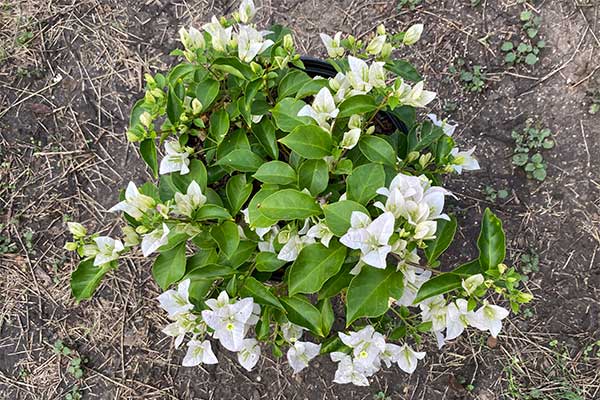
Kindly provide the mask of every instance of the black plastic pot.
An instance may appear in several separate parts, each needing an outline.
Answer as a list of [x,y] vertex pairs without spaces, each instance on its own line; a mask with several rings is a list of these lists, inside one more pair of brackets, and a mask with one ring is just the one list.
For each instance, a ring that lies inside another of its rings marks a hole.
[[[320,76],[325,78],[336,77],[337,72],[333,66],[327,62],[320,59],[308,56],[302,56],[301,59],[304,64],[306,73],[311,77]],[[392,114],[383,111],[378,113],[376,118],[384,125],[389,125],[393,126],[392,132],[382,132],[385,133],[393,133],[393,131],[398,130],[406,134],[409,132],[405,124]]]

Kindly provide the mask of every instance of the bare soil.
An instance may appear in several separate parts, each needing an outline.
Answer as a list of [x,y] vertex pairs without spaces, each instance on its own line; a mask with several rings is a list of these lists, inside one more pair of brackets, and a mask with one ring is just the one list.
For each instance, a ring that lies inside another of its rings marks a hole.
[[[426,0],[414,9],[398,9],[396,1],[264,0],[259,15],[259,25],[288,24],[296,33],[298,48],[307,55],[324,55],[317,33],[341,31],[368,35],[382,22],[392,32],[423,21],[427,29],[420,43],[400,54],[416,64],[439,96],[432,108],[440,115],[449,115],[460,124],[456,136],[462,148],[476,145],[482,171],[460,175],[447,184],[461,199],[452,205],[462,229],[443,266],[448,268],[475,255],[475,239],[482,210],[489,206],[503,218],[509,241],[509,262],[529,275],[527,286],[536,299],[519,317],[509,320],[497,341],[473,331],[439,351],[430,346],[426,361],[411,377],[392,367],[377,375],[367,389],[331,383],[336,366],[323,356],[295,377],[282,358],[262,357],[256,370],[248,374],[227,351],[217,348],[218,365],[191,369],[180,367],[183,351],[173,351],[172,342],[159,331],[166,321],[155,300],[160,291],[151,279],[149,265],[135,256],[122,264],[118,272],[108,276],[93,300],[77,305],[70,296],[68,278],[77,261],[63,250],[67,220],[83,221],[92,231],[108,225],[107,235],[118,229],[116,216],[105,211],[116,202],[118,190],[130,180],[139,181],[149,178],[134,148],[127,144],[124,133],[130,107],[141,94],[143,72],[163,71],[175,61],[167,53],[177,46],[176,33],[181,25],[196,24],[235,9],[232,1],[185,0],[3,0],[0,9],[0,399],[64,399],[76,384],[86,399],[374,399],[483,399],[600,400],[600,113],[588,112],[595,97],[600,103],[600,4],[595,0],[549,0],[543,1],[483,0],[473,7],[470,0]],[[530,179],[510,162],[514,145],[510,132],[522,129],[527,118],[534,118],[552,131],[557,147],[546,152],[548,178],[541,183]],[[539,36],[547,42],[537,65],[506,66],[500,45],[523,36],[519,14],[527,9],[542,18]],[[481,93],[468,91],[459,75],[448,68],[460,58],[469,66],[481,65],[485,73],[485,88]],[[83,377],[77,380],[67,368],[73,358],[84,358]],[[486,187],[508,190],[506,199],[487,199]],[[521,255],[532,251],[540,257],[537,269],[522,262]],[[52,347],[59,338],[73,353],[58,356]]]

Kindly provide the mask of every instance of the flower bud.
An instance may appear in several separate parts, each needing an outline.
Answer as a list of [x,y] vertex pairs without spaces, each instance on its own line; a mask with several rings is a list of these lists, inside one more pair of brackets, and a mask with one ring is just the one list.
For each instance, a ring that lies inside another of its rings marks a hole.
[[423,24],[416,24],[412,26],[406,31],[406,32],[403,39],[403,44],[406,45],[412,45],[416,43],[420,38],[422,34],[424,26]]
[[149,104],[155,104],[156,102],[156,100],[152,94],[151,91],[146,91],[144,97],[144,101]]
[[152,96],[156,99],[161,99],[164,97],[164,93],[162,89],[158,88],[156,88],[151,90]]
[[169,209],[166,205],[162,204],[157,204],[156,207],[156,209],[161,216],[166,219],[168,219],[168,215]]
[[382,52],[383,47],[386,42],[386,35],[379,35],[377,36],[371,40],[366,49],[366,52],[372,55],[377,55]]
[[89,245],[84,245],[82,249],[82,256],[87,257],[93,257],[97,255],[99,251],[97,245],[93,244],[87,244]]
[[122,231],[125,236],[124,241],[125,246],[134,246],[140,243],[139,235],[136,232],[134,228],[128,225],[127,225],[122,228]]
[[132,130],[128,130],[126,133],[127,140],[130,142],[137,142],[142,140],[144,138],[139,133]]
[[262,75],[263,71],[263,69],[261,65],[253,61],[253,62],[250,63],[250,66],[253,72],[257,75]]
[[238,14],[239,19],[242,23],[247,24],[252,20],[256,13],[256,8],[254,4],[253,0],[242,0],[242,1],[239,7],[239,16]]
[[380,24],[376,29],[378,35],[384,35],[386,34],[386,30],[384,24]]
[[283,48],[287,51],[289,52],[293,52],[294,48],[294,43],[291,34],[286,34],[283,39]]
[[372,126],[368,128],[367,127],[366,134],[369,135],[373,134],[375,130],[375,126]]
[[147,128],[149,128],[152,123],[153,120],[151,115],[149,112],[145,111],[140,115],[139,120],[142,124],[144,126]]
[[148,232],[149,230],[148,228],[142,225],[139,226],[135,228],[136,233],[140,234],[144,234]]
[[67,225],[70,232],[76,240],[77,239],[78,239],[86,236],[87,232],[86,228],[82,225],[80,223],[74,222],[68,222]]
[[428,154],[422,154],[419,159],[419,163],[422,168],[425,168],[428,164],[430,161],[432,157],[432,154],[430,153],[426,153]]
[[380,56],[381,58],[386,59],[390,57],[393,50],[393,48],[391,44],[386,42],[383,46],[381,51]]
[[533,295],[532,295],[528,293],[520,292],[517,294],[516,301],[520,303],[522,303],[521,304],[530,302],[533,298]]
[[193,113],[196,114],[197,114],[201,113],[203,106],[201,102],[197,99],[196,98],[192,100],[191,104]]
[[157,84],[154,78],[151,74],[145,73],[144,76],[146,83],[151,87],[155,87]]
[[352,129],[357,128],[361,128],[362,120],[361,116],[357,114],[351,116],[349,121],[348,124],[348,128]]
[[416,151],[413,151],[409,153],[406,158],[406,162],[409,163],[417,159],[420,155],[420,153]]
[[504,273],[508,268],[508,266],[506,264],[502,263],[498,265],[498,269],[500,273],[500,274],[504,274]]
[[66,242],[64,246],[64,249],[68,251],[73,251],[77,250],[78,246],[78,244],[74,242]]

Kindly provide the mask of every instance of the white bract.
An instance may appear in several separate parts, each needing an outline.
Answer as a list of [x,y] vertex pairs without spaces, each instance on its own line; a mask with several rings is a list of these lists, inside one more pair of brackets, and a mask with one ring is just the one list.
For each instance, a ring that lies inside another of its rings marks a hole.
[[341,40],[341,36],[342,32],[337,32],[333,38],[327,34],[321,33],[320,37],[324,44],[326,48],[328,55],[332,58],[339,58],[343,56],[346,50],[340,44]]
[[440,127],[446,135],[451,137],[454,133],[458,125],[456,124],[451,124],[445,119],[442,120],[438,118],[435,114],[427,114],[427,117],[431,120],[434,125]]
[[329,244],[334,235],[326,224],[322,221],[312,226],[307,232],[305,236],[309,238],[320,239],[321,243],[326,247],[329,247]]
[[203,27],[204,30],[210,34],[212,46],[215,50],[223,52],[226,51],[227,47],[231,40],[231,38],[233,27],[224,28],[219,21],[214,15],[211,19],[211,23],[206,23]]
[[331,360],[338,363],[338,365],[333,382],[343,384],[351,383],[358,386],[369,386],[369,382],[367,378],[368,370],[367,372],[362,364],[356,364],[352,357],[340,352],[334,352],[330,354]]
[[189,300],[189,289],[191,282],[190,278],[180,282],[177,287],[177,290],[170,289],[158,296],[160,307],[167,311],[169,317],[174,317],[179,314],[185,313],[193,309],[194,307]]
[[179,313],[170,318],[174,321],[163,328],[162,332],[167,335],[175,338],[175,343],[174,343],[176,350],[182,343],[186,334],[190,333],[194,334],[198,332],[202,323],[202,321],[194,314],[190,312],[183,313]]
[[256,14],[256,8],[253,0],[242,0],[239,7],[239,18],[242,23],[247,24],[253,19]]
[[202,32],[195,28],[191,27],[188,30],[182,27],[179,31],[180,40],[186,49],[192,51],[197,49],[201,49],[205,47],[205,43],[204,38]]
[[165,223],[162,223],[162,227],[158,228],[151,232],[142,236],[141,247],[144,257],[147,257],[151,254],[156,251],[162,246],[168,243],[168,235],[170,231],[168,227]]
[[378,35],[373,38],[369,43],[366,49],[366,52],[372,55],[376,55],[380,54],[383,48],[386,41],[387,35],[383,34],[385,35]]
[[277,257],[279,259],[285,261],[294,261],[298,256],[301,250],[307,245],[315,243],[315,239],[307,235],[303,236],[297,234],[293,234],[281,249]]
[[149,210],[153,208],[156,204],[155,200],[148,196],[141,194],[136,186],[133,182],[130,182],[125,192],[125,200],[120,202],[108,210],[112,212],[117,211],[123,211],[135,219],[139,219]]
[[159,172],[161,175],[179,171],[181,175],[189,174],[189,166],[190,162],[189,157],[190,154],[187,148],[183,146],[176,140],[173,140],[165,142],[165,150],[166,154],[160,164]]
[[502,320],[509,315],[509,311],[499,306],[493,305],[486,300],[484,300],[484,305],[478,309],[475,313],[468,315],[468,324],[480,330],[489,331],[493,337],[497,337],[502,327]]
[[238,355],[238,360],[240,364],[244,368],[248,371],[251,371],[258,361],[261,353],[260,347],[256,339],[244,339],[239,350]]
[[391,251],[391,247],[388,242],[394,230],[395,219],[392,213],[385,212],[375,219],[371,221],[369,216],[359,211],[353,211],[351,215],[351,226],[345,235],[340,238],[340,242],[351,249],[361,249],[361,260],[366,264],[381,269],[385,269],[387,265],[386,258]]
[[417,293],[421,286],[431,278],[433,272],[412,266],[405,265],[398,269],[403,272],[404,289],[403,290],[402,297],[395,302],[398,304],[404,306],[412,306],[416,298]]
[[411,88],[408,84],[403,83],[397,91],[397,95],[399,96],[399,101],[403,104],[419,108],[424,107],[436,98],[436,93],[431,91],[424,90],[424,81],[419,81],[415,86]]
[[194,212],[205,204],[207,199],[205,195],[203,194],[199,185],[196,181],[192,181],[188,186],[187,191],[185,195],[177,191],[174,196],[176,205],[175,206],[175,212],[179,214],[191,217]]
[[298,116],[307,116],[313,119],[323,128],[329,130],[330,128],[329,120],[336,118],[339,113],[339,109],[336,107],[334,99],[328,88],[324,87],[323,86],[314,98],[312,105],[306,105],[298,112]]
[[473,318],[473,312],[468,312],[468,302],[464,299],[456,299],[455,302],[448,304],[446,319],[446,333],[445,340],[450,340],[454,339],[462,334],[464,330],[468,325],[468,321]]
[[473,152],[475,151],[475,147],[474,147],[467,151],[460,151],[456,147],[451,150],[450,154],[453,156],[452,167],[457,174],[461,174],[463,170],[479,170],[480,168],[478,161],[472,156]]
[[482,274],[476,274],[462,280],[462,286],[469,296],[473,294],[475,291],[484,281],[485,280]]
[[422,360],[426,354],[425,352],[417,352],[412,349],[408,344],[404,344],[399,350],[398,352],[396,361],[399,367],[405,372],[411,374],[414,372],[417,366],[418,360]]
[[292,346],[288,350],[287,355],[287,359],[290,366],[294,371],[294,373],[298,373],[308,366],[310,361],[314,358],[320,354],[321,345],[309,342],[305,342],[295,341]]
[[106,264],[119,258],[119,254],[124,248],[124,247],[121,241],[117,239],[113,239],[107,236],[101,236],[94,239],[95,242],[99,252],[95,255],[93,266],[98,266]]
[[424,24],[415,24],[410,27],[405,33],[403,40],[403,44],[408,45],[412,45],[416,43],[420,38],[422,34],[424,28]]
[[380,88],[386,86],[385,81],[385,72],[384,68],[385,63],[381,62],[373,62],[369,68],[368,64],[363,60],[349,55],[348,59],[350,70],[346,76],[353,89],[350,95],[365,94],[371,91],[374,86]]
[[187,345],[188,345],[188,350],[181,364],[185,367],[190,367],[197,366],[201,364],[214,364],[219,363],[215,355],[212,350],[210,342],[207,340],[202,341],[196,340],[190,340]]
[[379,357],[381,353],[385,351],[386,345],[383,335],[375,331],[371,325],[369,325],[359,331],[346,334],[339,332],[338,334],[342,342],[353,349],[354,362],[362,365],[369,366],[373,365],[379,368]]
[[299,326],[288,321],[281,325],[282,334],[285,340],[290,343],[294,343],[302,337],[303,332],[303,328]]
[[272,40],[264,40],[262,33],[249,26],[239,26],[238,43],[238,55],[241,60],[248,63],[252,61],[257,55],[262,53],[274,43]]
[[361,133],[361,129],[359,128],[354,128],[349,130],[344,133],[343,138],[340,144],[341,147],[345,149],[351,149],[355,147],[357,145],[360,138]]

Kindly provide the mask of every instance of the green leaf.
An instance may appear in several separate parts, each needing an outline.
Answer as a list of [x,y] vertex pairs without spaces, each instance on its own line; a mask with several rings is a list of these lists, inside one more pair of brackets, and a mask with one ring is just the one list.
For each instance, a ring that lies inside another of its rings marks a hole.
[[523,166],[527,163],[529,159],[529,155],[526,153],[517,153],[513,155],[512,160],[513,164],[519,166]]
[[290,134],[279,140],[282,143],[301,156],[308,159],[321,159],[326,156],[331,155],[333,144],[330,133],[319,127],[314,125],[303,125],[295,128]]
[[328,79],[319,78],[321,79],[312,79],[301,87],[295,97],[299,99],[314,95],[320,91],[324,87],[328,87],[329,83]]
[[449,246],[452,242],[457,228],[457,223],[456,219],[453,215],[449,221],[438,218],[437,222],[436,239],[425,241],[427,246],[425,249],[425,254],[429,263],[432,264]]
[[367,266],[364,266],[359,274],[353,278],[348,289],[347,298],[346,325],[347,327],[358,318],[365,317],[377,317],[382,315],[389,309],[388,302],[390,297],[398,299],[402,296],[403,288],[403,276],[401,272],[397,272],[395,268],[389,268],[384,270]]
[[528,65],[533,65],[537,63],[539,59],[535,54],[531,53],[530,53],[526,56],[525,61]]
[[501,50],[506,52],[512,50],[514,47],[513,43],[509,41],[507,41],[503,43],[501,47]]
[[162,252],[157,258],[152,267],[152,276],[162,290],[166,290],[171,284],[180,280],[184,276],[186,269],[186,243],[184,242],[168,251]]
[[221,252],[225,254],[227,257],[231,257],[239,245],[240,239],[237,224],[231,221],[226,221],[221,224],[212,227],[211,231],[211,235],[218,245]]
[[252,277],[246,278],[242,287],[240,290],[240,297],[252,297],[257,303],[268,306],[272,306],[280,309],[285,310],[279,300],[271,292],[264,284]]
[[141,123],[139,119],[142,114],[147,111],[150,111],[147,107],[144,99],[141,99],[136,102],[132,108],[130,113],[129,126],[130,129]]
[[354,275],[350,274],[350,271],[354,268],[355,264],[344,264],[338,273],[334,276],[325,282],[318,294],[318,298],[319,300],[336,296],[339,292],[348,287]]
[[362,154],[370,161],[375,163],[384,164],[395,166],[397,161],[396,153],[390,143],[384,139],[373,135],[367,135],[361,137],[359,141],[358,146]]
[[278,220],[284,220],[305,219],[312,216],[315,216],[321,213],[321,208],[316,202],[314,198],[308,194],[294,189],[285,189],[276,192],[264,199],[258,208],[260,212],[269,219]]
[[188,258],[186,264],[186,272],[189,272],[194,269],[211,264],[215,264],[218,258],[217,254],[216,249],[212,248],[213,249],[204,249],[200,251],[196,254]]
[[140,153],[143,159],[152,171],[154,176],[158,178],[158,169],[157,154],[156,147],[154,139],[149,138],[144,140],[140,144]]
[[278,159],[279,151],[275,131],[275,127],[271,121],[271,120],[267,118],[263,118],[259,124],[253,125],[252,132],[262,147],[269,156],[274,159]]
[[255,262],[257,270],[261,272],[273,272],[278,270],[283,267],[286,263],[286,261],[281,260],[277,258],[277,254],[269,252],[261,252],[257,254]]
[[420,288],[413,303],[413,304],[417,304],[431,297],[447,293],[461,287],[462,280],[472,275],[483,272],[478,260],[476,259],[460,266],[453,271],[435,276],[423,284]]
[[289,294],[293,296],[298,293],[314,293],[320,290],[324,283],[330,278],[338,273],[346,257],[346,247],[341,245],[336,241],[331,241],[329,248],[319,243],[309,245],[303,248],[294,262],[291,267],[288,276],[288,288]]
[[273,188],[272,186],[267,188],[263,184],[263,188],[253,196],[248,205],[248,210],[250,225],[251,228],[262,227],[270,227],[278,221],[265,217],[263,213],[258,210],[263,201],[272,194],[278,191],[277,187]]
[[416,69],[409,62],[402,60],[393,60],[395,61],[385,63],[385,69],[386,69],[405,79],[415,82],[419,82],[423,79]]
[[169,73],[167,78],[170,84],[173,85],[180,79],[185,79],[189,75],[193,73],[197,68],[197,66],[186,62],[187,63],[182,63],[174,67]]
[[302,163],[298,169],[298,180],[299,188],[302,189],[307,188],[312,195],[316,196],[326,189],[329,181],[329,172],[327,163],[321,159],[316,160],[307,160]]
[[297,178],[295,171],[290,165],[281,161],[271,161],[261,165],[253,176],[256,179],[264,183],[269,183],[283,185],[287,185],[296,182]]
[[201,209],[197,212],[196,219],[198,221],[202,221],[212,219],[232,219],[232,217],[226,209],[222,207],[218,206],[214,204],[206,204],[200,208]]
[[532,174],[535,179],[539,181],[544,181],[547,176],[547,172],[545,168],[536,168],[533,172]]
[[197,84],[195,92],[197,99],[201,102],[203,111],[206,111],[217,97],[219,93],[220,87],[220,83],[212,78],[208,78],[203,81]]
[[229,130],[230,124],[228,112],[223,109],[219,109],[210,115],[209,136],[218,144],[220,144]]
[[178,126],[180,117],[183,111],[183,105],[182,100],[178,98],[173,87],[169,87],[167,99],[167,114],[168,118],[172,125]]
[[222,57],[216,59],[213,63],[213,67],[220,70],[233,75],[241,79],[252,80],[256,77],[249,64],[243,62],[236,57]]
[[319,301],[317,308],[321,314],[321,327],[325,337],[329,336],[335,317],[331,303],[330,299],[326,298]]
[[224,167],[228,167],[241,172],[254,172],[258,170],[264,162],[264,160],[252,151],[247,149],[237,149],[228,153],[216,162],[216,164]]
[[515,62],[516,58],[516,54],[514,52],[510,52],[505,55],[505,62],[507,63],[511,63]]
[[322,337],[324,333],[322,329],[321,316],[320,311],[304,297],[300,295],[298,295],[291,297],[282,297],[280,300],[287,312],[287,316],[290,322],[297,324],[309,330],[315,334]]
[[300,70],[296,69],[292,69],[287,73],[279,83],[278,90],[279,98],[282,98],[294,96],[304,85],[312,80],[306,73]]
[[377,105],[373,97],[369,95],[357,95],[346,99],[339,106],[339,113],[338,118],[344,118],[349,117],[356,114],[363,114],[371,112],[377,109]]
[[506,253],[505,240],[505,235],[502,226],[501,220],[491,212],[489,208],[486,208],[483,217],[480,234],[477,242],[479,250],[479,261],[481,265],[485,270],[496,267],[496,266],[504,261]]
[[278,128],[285,132],[291,132],[297,127],[303,125],[309,125],[313,120],[310,118],[305,116],[299,117],[298,112],[307,104],[302,101],[289,98],[284,98],[276,104],[276,105],[272,110],[273,117]]
[[229,203],[229,209],[232,215],[236,215],[241,209],[250,196],[253,188],[251,183],[247,183],[245,174],[231,176],[226,185],[227,202]]
[[183,277],[183,280],[189,279],[193,282],[197,280],[204,280],[221,278],[233,275],[236,271],[230,267],[220,265],[216,264],[207,264],[191,270]]
[[238,247],[235,251],[231,256],[227,257],[222,253],[220,257],[218,263],[236,269],[249,260],[253,256],[257,249],[256,242],[248,240],[240,240]]
[[72,274],[70,283],[72,295],[78,300],[89,299],[97,288],[105,274],[114,266],[110,263],[99,266],[93,266],[94,260],[93,258],[80,262],[77,268]]
[[346,181],[347,193],[347,198],[364,205],[366,204],[377,195],[376,190],[385,186],[385,173],[382,165],[370,163],[359,166],[353,170],[352,175],[348,176]]
[[352,212],[359,211],[369,215],[367,209],[362,205],[354,201],[348,200],[344,200],[330,204],[324,207],[325,223],[334,234],[339,237],[345,234],[350,227],[350,220]]

